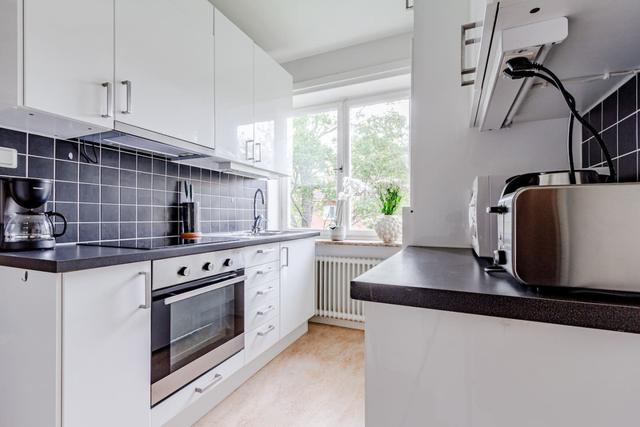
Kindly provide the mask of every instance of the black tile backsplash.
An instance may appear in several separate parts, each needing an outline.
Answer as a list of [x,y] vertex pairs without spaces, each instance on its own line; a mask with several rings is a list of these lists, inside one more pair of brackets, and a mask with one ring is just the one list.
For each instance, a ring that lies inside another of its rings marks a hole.
[[[260,187],[266,195],[266,182],[174,163],[161,156],[104,146],[81,145],[76,141],[61,140],[0,128],[0,146],[14,148],[19,152],[17,169],[0,169],[0,176],[24,176],[55,179],[54,196],[48,207],[64,214],[69,223],[67,233],[57,240],[61,243],[88,242],[121,239],[172,236],[179,235],[179,181],[189,179],[193,185],[194,198],[201,204],[201,224],[203,232],[241,231],[250,229],[253,222],[252,202],[254,192]],[[63,224],[56,224],[56,230],[60,231]],[[98,164],[93,164],[87,159],[98,160]]]
[[[638,169],[638,136],[639,132],[638,121],[638,98],[640,91],[637,76],[633,76],[623,84],[614,92],[595,106],[587,113],[589,122],[596,128],[603,139],[617,168],[618,182],[639,182]],[[582,167],[596,167],[605,166],[603,156],[597,143],[589,131],[582,128]]]

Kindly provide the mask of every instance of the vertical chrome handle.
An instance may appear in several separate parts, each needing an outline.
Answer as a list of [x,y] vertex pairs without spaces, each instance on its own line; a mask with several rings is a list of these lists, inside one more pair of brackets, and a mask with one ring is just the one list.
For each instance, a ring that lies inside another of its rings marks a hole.
[[126,87],[126,109],[121,111],[122,114],[131,114],[132,112],[132,100],[131,96],[132,90],[132,84],[130,80],[124,80],[120,83]]
[[139,275],[143,275],[145,280],[145,297],[144,304],[139,305],[139,309],[150,309],[152,302],[152,291],[151,276],[150,272],[139,272]]
[[285,259],[286,261],[283,265],[282,263],[282,267],[288,267],[289,265],[289,248],[285,246],[283,246],[282,249],[284,251],[286,251],[286,255]]
[[461,25],[461,85],[464,86],[471,85],[475,83],[475,79],[466,80],[465,76],[476,73],[476,67],[466,67],[465,59],[466,55],[465,54],[466,46],[475,44],[480,43],[481,39],[479,38],[467,38],[467,32],[475,28],[482,27],[483,23],[481,22],[474,22],[470,23]]
[[[257,141],[254,145],[254,154],[253,156],[255,160],[255,162],[262,162],[262,143],[258,142]],[[258,148],[258,156],[256,156],[255,151],[256,148]]]
[[[254,160],[255,158],[255,143],[253,139],[250,139],[245,141],[245,148],[246,156],[245,154],[246,160]],[[249,148],[249,144],[253,144],[252,145],[251,151]],[[251,152],[251,157],[249,157],[249,156]]]
[[107,96],[106,101],[107,99],[106,113],[101,115],[102,118],[107,118],[112,117],[113,105],[113,98],[112,83],[110,82],[105,82],[100,85],[105,88],[107,92]]
[[200,394],[205,392],[212,387],[218,383],[224,378],[221,374],[215,374],[214,378],[210,383],[203,387],[197,387],[195,388],[195,392]]

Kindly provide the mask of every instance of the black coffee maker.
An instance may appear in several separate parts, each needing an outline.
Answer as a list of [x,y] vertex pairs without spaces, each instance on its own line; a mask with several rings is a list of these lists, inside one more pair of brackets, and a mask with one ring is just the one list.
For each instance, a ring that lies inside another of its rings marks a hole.
[[[5,251],[20,251],[42,249],[51,249],[55,247],[55,238],[65,234],[67,227],[67,220],[62,214],[51,211],[45,211],[45,205],[51,196],[53,185],[52,180],[24,178],[0,178],[0,219],[1,223],[0,250]],[[59,218],[62,222],[62,231],[58,233],[54,232],[56,227],[53,218]]]

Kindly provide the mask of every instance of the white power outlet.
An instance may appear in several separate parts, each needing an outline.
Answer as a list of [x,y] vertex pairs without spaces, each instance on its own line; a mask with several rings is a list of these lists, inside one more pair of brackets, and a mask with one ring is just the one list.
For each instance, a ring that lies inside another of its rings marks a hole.
[[5,168],[11,168],[15,169],[18,165],[18,161],[17,150],[15,149],[0,147],[0,167]]

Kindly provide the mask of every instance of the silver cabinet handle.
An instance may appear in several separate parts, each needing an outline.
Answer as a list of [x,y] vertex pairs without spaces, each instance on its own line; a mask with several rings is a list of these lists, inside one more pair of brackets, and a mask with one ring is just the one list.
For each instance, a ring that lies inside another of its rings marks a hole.
[[139,272],[138,274],[144,276],[145,284],[145,299],[144,304],[139,305],[139,309],[150,309],[152,302],[152,293],[151,276],[150,272]]
[[242,282],[246,279],[246,276],[240,276],[235,278],[227,280],[214,284],[200,288],[195,289],[184,293],[169,297],[164,299],[164,304],[168,305],[209,292]]
[[106,88],[107,94],[106,102],[107,101],[106,113],[101,115],[102,118],[107,118],[112,117],[113,105],[113,98],[112,83],[110,82],[105,82],[100,85],[105,88]]
[[120,83],[126,87],[126,109],[121,111],[122,114],[131,114],[132,112],[132,84],[130,80],[124,80]]
[[257,311],[257,315],[263,316],[269,313],[270,312],[275,310],[275,306],[273,305],[271,305],[266,308],[267,309]]
[[480,38],[473,38],[467,39],[466,33],[470,30],[476,28],[482,27],[483,23],[481,22],[474,22],[470,23],[464,24],[461,27],[461,86],[471,85],[475,83],[475,79],[465,80],[465,76],[476,73],[476,67],[467,68],[465,62],[465,50],[466,46],[475,44],[481,42]]
[[[255,143],[253,139],[245,140],[245,144],[246,160],[254,160],[255,158]],[[249,148],[249,144],[253,145],[252,146],[251,151]],[[249,156],[251,152],[251,157],[249,157]]]
[[266,271],[264,270],[260,270],[256,271],[257,276],[258,275],[262,275],[270,273],[273,270],[272,267],[268,267]]
[[194,392],[202,394],[212,387],[217,384],[223,379],[223,375],[219,374],[215,374],[214,378],[210,383],[203,387],[196,387]]
[[286,252],[285,261],[284,265],[283,263],[282,266],[283,267],[289,267],[289,248],[283,245],[282,250]]
[[256,334],[259,336],[265,336],[269,334],[270,333],[275,330],[275,326],[270,324],[266,331],[260,331]]
[[261,249],[257,250],[257,253],[260,254],[266,254],[271,253],[275,251],[276,250],[272,248],[270,249]]
[[258,290],[256,293],[256,295],[261,295],[259,296],[265,295],[269,293],[274,291],[274,288],[271,286],[270,285],[267,289],[263,290]]
[[[254,156],[255,162],[262,162],[262,143],[258,142],[257,141],[254,145]],[[258,148],[258,156],[255,155],[255,149]]]

